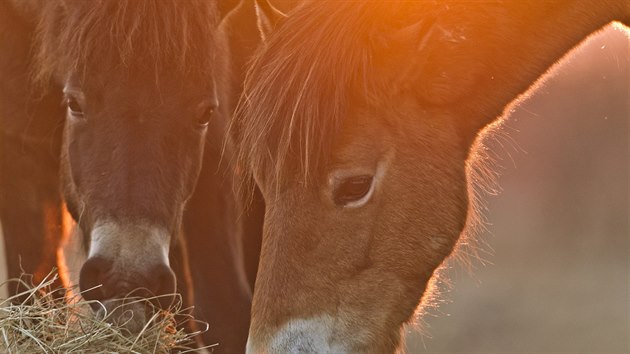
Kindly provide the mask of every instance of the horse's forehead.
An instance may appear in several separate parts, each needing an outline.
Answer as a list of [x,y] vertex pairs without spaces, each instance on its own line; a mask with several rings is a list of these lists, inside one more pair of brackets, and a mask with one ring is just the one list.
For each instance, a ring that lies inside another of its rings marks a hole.
[[125,96],[149,99],[156,97],[164,98],[173,97],[189,98],[214,96],[216,92],[216,81],[211,74],[201,75],[182,73],[173,73],[157,71],[151,72],[147,70],[137,70],[133,68],[127,68],[120,70],[115,70],[85,75],[83,79],[79,80],[73,77],[67,81],[71,84],[80,87],[89,94],[94,93],[103,98]]

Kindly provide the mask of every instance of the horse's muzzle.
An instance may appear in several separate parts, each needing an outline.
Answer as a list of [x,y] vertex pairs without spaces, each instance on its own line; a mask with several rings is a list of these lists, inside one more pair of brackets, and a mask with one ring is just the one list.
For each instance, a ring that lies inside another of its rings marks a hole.
[[169,236],[163,229],[142,225],[122,225],[114,223],[100,223],[92,230],[88,260],[81,267],[79,283],[83,299],[96,301],[91,305],[94,311],[132,331],[137,328],[141,329],[146,318],[150,318],[151,308],[168,308],[174,301],[176,289],[176,281],[175,276],[168,263]]
[[[154,300],[153,303],[163,308],[165,308],[171,305],[176,287],[175,275],[167,265],[162,264],[154,266],[148,273],[151,276],[144,276],[132,273],[122,274],[117,274],[114,271],[113,262],[100,257],[95,257],[90,259],[83,265],[80,275],[80,287],[83,291],[82,295],[87,300],[96,300],[101,302],[112,299],[135,298],[146,298]],[[94,305],[95,310],[98,305]]]

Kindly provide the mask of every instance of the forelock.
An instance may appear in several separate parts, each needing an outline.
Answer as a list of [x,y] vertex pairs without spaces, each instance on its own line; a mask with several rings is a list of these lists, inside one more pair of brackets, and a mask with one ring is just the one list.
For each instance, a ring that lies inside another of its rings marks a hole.
[[79,75],[89,72],[109,70],[153,70],[158,74],[162,72],[208,74],[215,49],[215,34],[217,26],[217,13],[214,2],[199,0],[180,1],[176,0],[99,0],[89,1],[69,0],[64,2],[58,1],[47,2],[37,29],[35,79],[46,82],[53,76],[75,72]]

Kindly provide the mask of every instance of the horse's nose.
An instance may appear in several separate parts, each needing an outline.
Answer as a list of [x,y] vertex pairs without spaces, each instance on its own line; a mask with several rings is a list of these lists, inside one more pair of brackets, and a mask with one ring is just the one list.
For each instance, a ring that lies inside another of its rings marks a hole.
[[150,273],[151,277],[150,283],[148,289],[156,296],[158,296],[158,302],[162,308],[168,308],[173,302],[176,289],[176,278],[174,273],[171,268],[164,264],[161,264],[154,267]]
[[[172,304],[176,287],[176,280],[173,271],[165,264],[158,264],[148,268],[145,274],[122,270],[117,270],[113,261],[96,255],[87,260],[81,269],[79,283],[82,295],[87,300],[104,301],[128,296],[150,298],[154,298],[163,309]],[[99,308],[98,303],[92,306],[95,310]]]
[[80,272],[79,283],[83,298],[87,300],[94,300],[103,301],[108,297],[103,285],[106,281],[108,270],[112,268],[113,263],[101,257],[94,257],[87,260],[82,267]]

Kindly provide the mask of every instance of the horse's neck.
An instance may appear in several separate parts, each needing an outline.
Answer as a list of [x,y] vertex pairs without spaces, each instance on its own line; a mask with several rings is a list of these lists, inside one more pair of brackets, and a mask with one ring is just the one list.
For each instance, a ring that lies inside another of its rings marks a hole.
[[[525,89],[550,67],[574,47],[588,36],[612,21],[622,19],[619,17],[623,12],[622,1],[575,1],[563,6],[545,1],[540,2],[541,9],[525,8],[516,10],[515,16],[523,16],[515,19],[515,23],[521,22],[516,28],[518,31],[516,40],[506,44],[511,47],[506,78],[514,88],[506,92],[518,93]],[[630,10],[626,2],[625,10],[627,18]],[[514,97],[505,97],[508,101]]]
[[476,84],[477,90],[466,109],[475,110],[487,119],[479,123],[478,129],[483,127],[501,113],[506,106],[531,86],[551,67],[573,48],[591,34],[615,20],[630,24],[630,4],[624,0],[596,1],[585,0],[583,1],[536,1],[528,2],[522,1],[506,2],[508,17],[497,20],[497,34],[486,49],[492,55],[483,66],[484,74],[479,76]]

